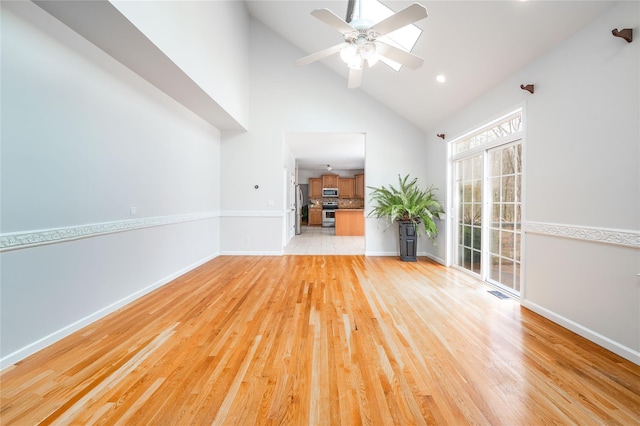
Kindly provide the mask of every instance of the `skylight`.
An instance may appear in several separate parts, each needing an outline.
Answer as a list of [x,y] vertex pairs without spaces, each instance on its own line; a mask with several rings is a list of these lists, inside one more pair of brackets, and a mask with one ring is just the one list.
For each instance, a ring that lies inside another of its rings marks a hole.
[[[378,39],[384,42],[411,52],[422,32],[422,30],[415,25],[411,24],[390,33]],[[377,0],[361,0],[360,4],[361,10],[361,16],[375,23],[377,23],[394,14],[395,12]],[[402,65],[384,57],[381,57],[380,60],[398,72]]]

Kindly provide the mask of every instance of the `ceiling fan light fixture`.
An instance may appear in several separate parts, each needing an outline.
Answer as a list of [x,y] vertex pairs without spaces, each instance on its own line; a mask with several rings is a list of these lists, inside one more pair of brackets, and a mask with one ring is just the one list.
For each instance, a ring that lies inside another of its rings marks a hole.
[[379,57],[376,46],[374,42],[367,42],[361,46],[360,51],[363,59],[367,60],[369,67],[373,66],[378,61]]
[[340,54],[341,59],[348,65],[352,63],[356,57],[358,53],[358,51],[357,47],[353,44],[349,44],[341,49]]
[[370,68],[377,63],[379,59],[376,46],[374,42],[356,40],[356,42],[349,44],[341,49],[340,54],[341,59],[352,69],[362,69],[363,63],[366,60]]

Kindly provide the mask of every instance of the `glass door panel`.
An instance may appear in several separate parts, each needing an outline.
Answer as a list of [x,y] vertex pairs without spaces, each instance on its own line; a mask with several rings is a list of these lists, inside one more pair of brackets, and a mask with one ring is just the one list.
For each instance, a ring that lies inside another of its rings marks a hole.
[[489,187],[487,192],[490,196],[491,214],[488,224],[489,246],[487,272],[487,278],[494,283],[502,286],[516,293],[520,293],[520,252],[521,230],[521,211],[522,207],[521,194],[522,169],[521,162],[522,144],[517,143],[499,147],[488,151],[488,183]]
[[457,215],[456,264],[476,274],[481,274],[482,256],[482,229],[483,177],[483,156],[481,154],[456,161],[454,171],[455,175]]

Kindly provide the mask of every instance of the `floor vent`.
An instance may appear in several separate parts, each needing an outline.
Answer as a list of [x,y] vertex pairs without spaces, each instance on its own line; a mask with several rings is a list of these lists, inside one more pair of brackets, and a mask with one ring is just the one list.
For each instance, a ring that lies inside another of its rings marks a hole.
[[501,292],[496,290],[490,290],[492,291],[487,291],[500,299],[507,299],[510,297]]

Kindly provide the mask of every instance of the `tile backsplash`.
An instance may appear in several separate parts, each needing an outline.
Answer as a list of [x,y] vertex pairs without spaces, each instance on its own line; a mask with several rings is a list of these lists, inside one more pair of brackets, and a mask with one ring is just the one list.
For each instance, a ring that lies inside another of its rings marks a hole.
[[[338,209],[360,209],[364,208],[364,199],[357,199],[338,199]],[[310,199],[310,207],[321,207],[323,201],[335,201],[337,198],[328,198],[324,199],[320,198],[318,199]]]

